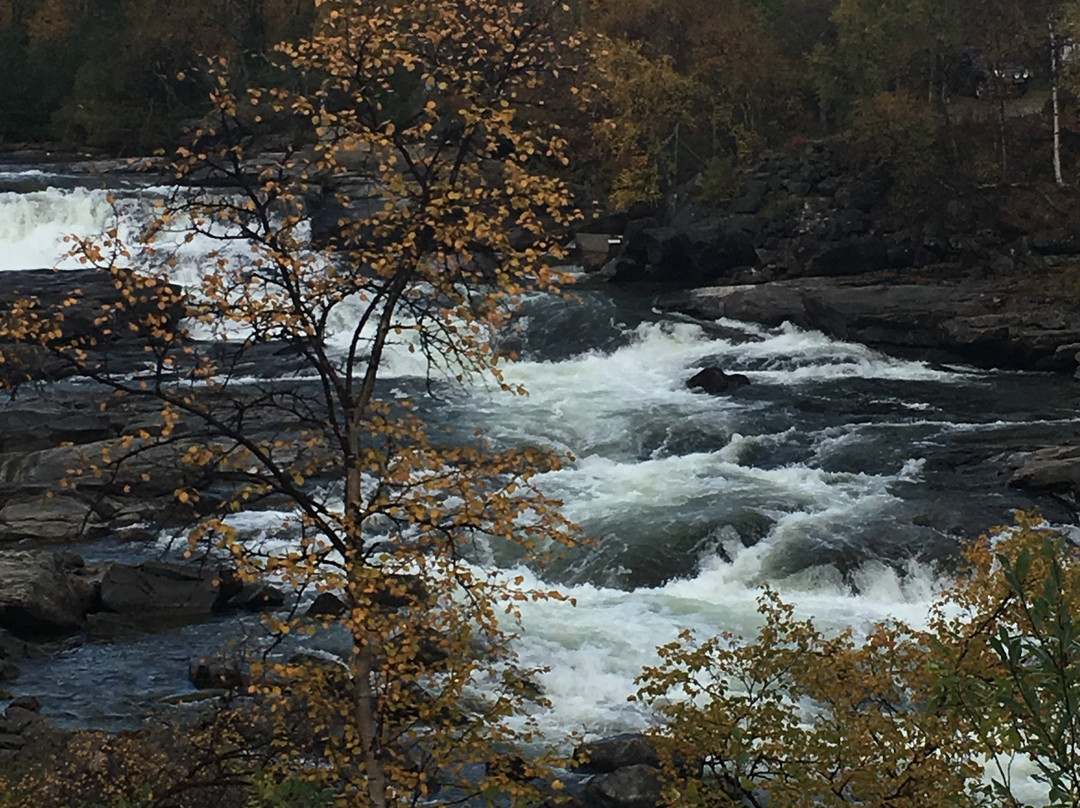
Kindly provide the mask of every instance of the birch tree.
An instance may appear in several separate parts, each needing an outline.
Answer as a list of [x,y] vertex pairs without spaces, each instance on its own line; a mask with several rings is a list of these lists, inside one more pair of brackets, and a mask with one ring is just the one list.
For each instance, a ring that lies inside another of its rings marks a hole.
[[[569,278],[550,265],[561,257],[560,236],[577,214],[559,173],[566,161],[562,134],[541,113],[551,94],[570,95],[580,44],[563,24],[564,6],[544,0],[426,0],[399,6],[368,0],[329,0],[319,3],[314,35],[278,46],[284,79],[277,85],[235,90],[223,58],[207,71],[214,111],[171,165],[180,182],[232,190],[186,190],[169,201],[139,244],[120,244],[115,233],[75,245],[86,262],[113,274],[121,300],[100,310],[96,333],[63,336],[63,306],[47,312],[24,300],[5,318],[4,336],[47,351],[71,373],[128,398],[149,398],[161,404],[160,425],[127,435],[95,463],[99,474],[137,454],[168,446],[184,468],[208,470],[232,486],[228,496],[212,498],[198,486],[178,486],[173,498],[209,515],[191,529],[192,552],[209,545],[233,558],[244,579],[272,576],[299,591],[335,593],[343,605],[336,621],[352,640],[340,666],[297,661],[262,666],[255,687],[294,722],[301,707],[317,746],[282,751],[281,762],[328,786],[342,805],[410,805],[454,784],[457,795],[502,793],[517,801],[535,766],[496,766],[495,754],[531,737],[506,722],[536,696],[509,643],[522,600],[559,597],[482,567],[471,550],[476,542],[515,542],[524,559],[572,541],[573,528],[535,485],[536,475],[561,463],[551,452],[525,447],[498,451],[479,438],[457,446],[433,436],[415,402],[381,383],[390,351],[414,351],[426,360],[431,387],[477,379],[513,394],[490,342],[528,290],[559,294]],[[257,551],[244,542],[229,515],[270,497],[289,504],[291,540],[286,549]],[[146,335],[146,372],[121,374],[98,349],[101,341],[134,318]],[[267,344],[280,347],[303,367],[300,381],[245,382],[236,376],[246,357]],[[196,284],[182,291],[169,280],[178,255],[166,245],[199,240],[217,243]],[[260,127],[298,121],[307,144],[267,156],[258,149]],[[325,238],[311,239],[311,211],[323,187],[323,209],[340,212]],[[317,628],[278,618],[271,625],[280,635]],[[179,325],[165,314],[179,305],[186,315]]]

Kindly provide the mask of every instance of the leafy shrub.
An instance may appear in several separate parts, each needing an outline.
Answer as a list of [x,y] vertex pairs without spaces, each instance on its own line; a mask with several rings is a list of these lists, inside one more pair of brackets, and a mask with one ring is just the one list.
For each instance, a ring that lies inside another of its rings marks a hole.
[[[807,620],[798,620],[774,592],[766,589],[758,601],[764,624],[752,642],[727,634],[698,642],[689,632],[659,650],[661,663],[642,672],[637,698],[656,707],[665,720],[657,739],[669,778],[666,804],[685,806],[769,805],[775,808],[861,804],[920,807],[1022,805],[1010,775],[1012,757],[1028,756],[1055,807],[1080,803],[1080,625],[1080,567],[1074,547],[1031,515],[1019,514],[1016,526],[982,538],[964,551],[971,568],[933,608],[926,629],[917,630],[900,623],[881,623],[857,640],[850,629],[830,638]],[[686,776],[686,760],[702,761],[702,775]],[[988,784],[984,773],[987,760],[995,773]]]

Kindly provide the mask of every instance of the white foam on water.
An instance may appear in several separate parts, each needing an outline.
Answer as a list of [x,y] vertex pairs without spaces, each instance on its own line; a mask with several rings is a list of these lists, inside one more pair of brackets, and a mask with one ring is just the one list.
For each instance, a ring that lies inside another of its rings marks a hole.
[[87,237],[99,234],[110,226],[113,219],[113,210],[106,191],[77,188],[65,190],[51,188],[27,193],[3,192],[0,196],[0,271],[49,268],[74,268],[79,266],[78,261],[63,258],[70,246],[64,239],[72,233]]
[[[571,730],[598,736],[644,728],[656,721],[647,709],[626,699],[638,689],[635,680],[644,666],[657,664],[656,648],[673,640],[687,628],[703,638],[726,631],[752,639],[762,620],[757,611],[758,588],[732,574],[725,563],[715,558],[693,579],[677,580],[657,588],[628,592],[589,585],[563,587],[563,593],[576,601],[576,606],[552,601],[522,604],[524,632],[517,645],[524,663],[550,668],[538,678],[554,706],[536,717],[549,738],[555,741]],[[829,633],[851,627],[863,632],[879,621],[900,620],[919,627],[943,583],[930,568],[913,563],[902,574],[887,566],[869,564],[857,573],[861,595],[825,575],[769,582],[794,606],[799,617],[812,617],[819,628]],[[543,582],[524,570],[515,570],[531,584],[543,586]]]
[[733,413],[747,405],[733,400],[714,397],[687,389],[684,382],[693,372],[686,369],[715,352],[716,346],[696,324],[646,323],[634,328],[632,342],[610,353],[590,352],[559,362],[520,361],[505,366],[504,373],[508,385],[525,387],[529,395],[512,397],[480,386],[472,388],[468,406],[482,418],[485,430],[494,436],[539,441],[584,454],[617,442],[632,441],[644,418],[723,419],[725,411]]
[[726,327],[739,327],[755,335],[758,339],[739,343],[727,343],[725,353],[731,357],[736,368],[749,365],[749,369],[740,370],[756,383],[785,384],[853,378],[919,381],[946,381],[963,374],[933,368],[925,362],[903,360],[890,357],[861,344],[834,340],[817,331],[804,330],[787,322],[777,329],[748,328],[746,324],[720,320]]

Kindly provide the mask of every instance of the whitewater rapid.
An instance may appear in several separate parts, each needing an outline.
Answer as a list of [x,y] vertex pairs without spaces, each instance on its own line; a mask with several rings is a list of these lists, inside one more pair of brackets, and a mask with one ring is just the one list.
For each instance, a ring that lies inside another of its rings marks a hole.
[[[521,360],[505,368],[507,383],[527,388],[528,396],[505,395],[479,379],[463,387],[436,378],[437,400],[422,401],[429,367],[405,340],[393,346],[385,366],[391,390],[421,400],[420,412],[438,425],[464,437],[477,425],[496,446],[544,445],[575,459],[537,482],[597,544],[571,551],[542,571],[524,566],[514,547],[494,543],[478,548],[477,563],[493,564],[544,589],[555,586],[576,602],[525,603],[518,649],[524,663],[547,669],[538,679],[553,707],[533,716],[552,741],[575,731],[596,737],[648,725],[652,716],[629,700],[642,667],[656,661],[655,649],[689,628],[704,635],[725,631],[753,635],[758,621],[755,597],[766,582],[824,629],[867,628],[878,620],[899,619],[919,626],[944,583],[960,542],[1032,502],[1006,490],[991,466],[976,461],[1016,439],[1030,442],[1078,427],[1069,385],[1042,379],[1036,390],[1025,376],[902,360],[790,326],[770,329],[744,323],[697,324],[657,315],[639,301],[618,300],[585,282],[576,301],[531,298],[518,322]],[[186,659],[248,625],[224,620],[116,645],[78,647],[26,671],[23,679],[46,699],[48,709],[73,723],[122,723],[124,712],[186,687]],[[78,265],[64,257],[67,233],[90,236],[116,224],[128,238],[138,233],[164,191],[147,187],[110,197],[107,190],[76,187],[0,194],[0,271]],[[751,384],[730,396],[711,396],[687,389],[685,380],[707,363],[747,375]],[[251,541],[288,541],[287,512],[234,516]],[[208,245],[186,245],[174,275],[178,283],[196,284]],[[348,331],[348,309],[342,309],[337,328]],[[87,556],[121,551],[100,545]],[[174,546],[174,537],[162,537],[161,547]]]

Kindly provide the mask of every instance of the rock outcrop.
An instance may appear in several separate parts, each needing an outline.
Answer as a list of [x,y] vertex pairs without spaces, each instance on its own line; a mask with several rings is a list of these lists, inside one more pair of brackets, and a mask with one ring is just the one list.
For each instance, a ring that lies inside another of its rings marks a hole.
[[707,320],[730,318],[777,326],[786,321],[802,327],[820,330],[835,338],[861,342],[887,350],[918,350],[924,353],[942,352],[982,367],[1069,371],[1077,369],[1080,350],[1080,305],[1052,305],[1048,298],[1029,288],[986,280],[937,280],[925,278],[884,277],[851,279],[817,277],[766,283],[708,287],[660,296],[659,307]]
[[1080,498],[1080,446],[1067,445],[1042,448],[1022,456],[1019,467],[1012,474],[1009,481],[1010,486],[1038,492],[1064,494]]
[[83,627],[83,620],[93,600],[93,587],[81,578],[80,572],[85,569],[81,559],[73,555],[22,551],[1,551],[0,556],[0,628],[19,638],[30,640],[46,639],[78,632]]

